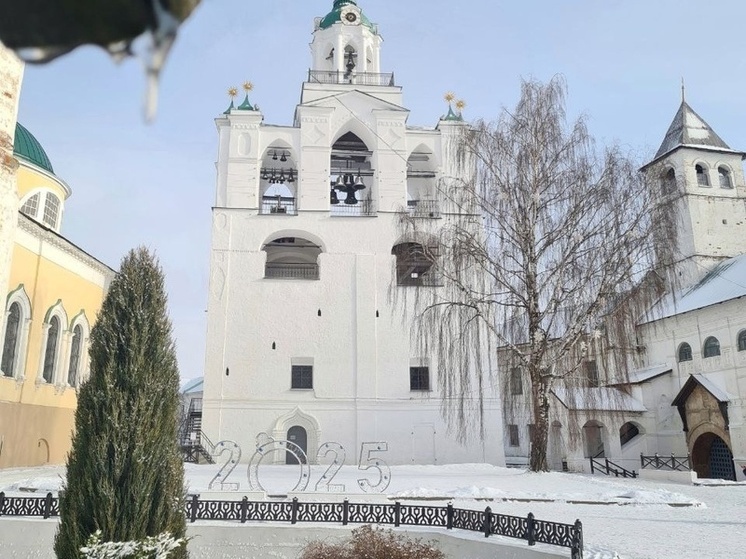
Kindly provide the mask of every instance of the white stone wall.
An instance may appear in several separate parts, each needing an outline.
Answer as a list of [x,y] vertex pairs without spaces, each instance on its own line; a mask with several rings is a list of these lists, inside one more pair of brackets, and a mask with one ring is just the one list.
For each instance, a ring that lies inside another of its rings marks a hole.
[[[673,368],[673,373],[659,377],[642,385],[641,389],[643,400],[649,411],[646,415],[654,421],[648,437],[656,440],[650,445],[662,455],[673,453],[679,456],[686,455],[687,447],[681,420],[677,411],[670,403],[687,380],[690,374],[701,374],[730,396],[728,411],[733,455],[737,464],[746,462],[746,351],[738,351],[737,338],[740,331],[746,328],[746,300],[736,299],[727,302],[684,314],[647,325],[641,329],[647,350],[647,360],[650,365],[669,363]],[[720,341],[721,355],[717,357],[703,358],[703,343],[708,336],[715,336]],[[684,341],[692,346],[693,361],[677,363],[678,347]],[[736,468],[737,479],[744,479],[740,468]]]
[[22,63],[17,59],[13,53],[0,44],[0,293],[6,293],[9,277],[10,261],[16,224],[16,217],[18,209],[18,199],[16,191],[15,176],[18,162],[13,158],[13,144],[23,69]]
[[[394,247],[401,236],[401,213],[407,205],[409,156],[416,151],[430,154],[429,168],[444,180],[457,175],[449,141],[460,133],[463,124],[442,122],[439,129],[409,130],[406,125],[408,111],[402,107],[400,87],[304,84],[302,103],[296,110],[294,127],[266,126],[258,112],[238,111],[217,120],[219,138],[216,207],[213,214],[212,251],[203,414],[203,431],[215,442],[222,439],[236,440],[244,451],[244,462],[253,454],[256,435],[262,432],[284,439],[290,426],[301,425],[309,432],[308,455],[314,463],[319,443],[339,442],[347,449],[348,463],[358,463],[362,442],[389,442],[388,452],[379,457],[391,464],[467,462],[504,463],[500,404],[497,389],[484,394],[488,440],[480,441],[474,428],[472,440],[460,440],[450,432],[442,417],[443,400],[431,362],[431,391],[410,391],[409,366],[429,363],[410,342],[411,323],[403,317],[403,293],[414,288],[396,286]],[[330,215],[331,154],[335,141],[350,131],[367,144],[374,176],[365,178],[366,189],[357,198],[370,196],[377,213],[372,217],[339,217]],[[266,243],[284,237],[304,238],[321,247],[319,281],[265,279]],[[299,175],[293,186],[299,215],[258,215],[263,188],[261,168],[280,164],[268,156],[268,149],[284,153]],[[313,390],[291,390],[291,364],[313,364]],[[425,228],[437,228],[443,220],[428,220]]]

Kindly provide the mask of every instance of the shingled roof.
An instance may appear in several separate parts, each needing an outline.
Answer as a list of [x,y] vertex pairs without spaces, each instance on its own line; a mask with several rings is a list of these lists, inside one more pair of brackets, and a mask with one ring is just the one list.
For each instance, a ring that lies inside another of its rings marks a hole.
[[661,145],[654,158],[655,160],[681,146],[692,146],[705,147],[733,151],[714,131],[686,102],[683,101],[672,122]]

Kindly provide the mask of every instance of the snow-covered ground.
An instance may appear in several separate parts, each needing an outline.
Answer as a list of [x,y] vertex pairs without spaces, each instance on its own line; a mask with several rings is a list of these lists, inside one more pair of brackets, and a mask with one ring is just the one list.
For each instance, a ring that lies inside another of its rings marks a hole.
[[[457,507],[481,509],[489,505],[497,514],[523,515],[533,512],[540,519],[568,523],[581,519],[584,527],[586,559],[695,559],[746,558],[746,484],[685,485],[564,473],[531,474],[522,470],[473,464],[434,466],[396,466],[391,468],[391,483],[386,492],[387,497],[403,500],[426,499],[435,503],[452,501]],[[59,490],[65,471],[59,466],[42,468],[0,470],[0,490],[9,494],[34,490],[38,493]],[[299,466],[261,466],[259,472],[261,482],[270,493],[285,493],[292,489],[298,479]],[[205,492],[218,467],[186,464],[186,475],[190,493]],[[362,494],[356,480],[366,478],[375,483],[375,476],[351,466],[343,468],[331,483],[345,485],[347,493]],[[227,482],[240,483],[239,493],[249,491],[246,468],[242,467],[234,472]],[[313,466],[311,471],[310,491],[325,471],[326,466]]]

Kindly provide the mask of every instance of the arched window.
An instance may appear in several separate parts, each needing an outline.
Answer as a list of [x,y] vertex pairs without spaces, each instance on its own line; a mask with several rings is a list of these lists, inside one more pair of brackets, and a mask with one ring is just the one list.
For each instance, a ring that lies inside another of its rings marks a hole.
[[331,173],[330,196],[331,216],[368,216],[375,215],[372,199],[371,189],[374,172],[371,164],[373,152],[369,150],[366,144],[353,132],[347,132],[338,139],[332,146],[330,165]]
[[674,193],[676,190],[676,177],[675,172],[673,168],[669,168],[666,172],[661,175],[661,190],[664,195]]
[[33,218],[37,218],[37,216],[40,198],[40,193],[37,193],[32,196],[26,200],[26,202],[22,205],[20,209],[21,213]]
[[307,239],[299,237],[281,237],[266,244],[263,249],[267,254],[265,268],[265,278],[272,279],[319,280],[319,266],[318,259],[323,250],[319,245]]
[[57,360],[57,349],[60,332],[60,321],[57,316],[53,316],[50,320],[47,335],[43,369],[43,377],[44,381],[51,384],[53,382],[54,378],[55,365]]
[[713,357],[721,355],[719,341],[714,337],[707,337],[704,343],[704,350],[703,354],[705,358]]
[[20,338],[21,316],[22,316],[20,303],[14,302],[10,306],[6,324],[4,340],[2,350],[2,359],[0,363],[0,369],[5,377],[15,377],[16,364]]
[[738,335],[737,342],[738,347],[738,351],[746,351],[746,330],[742,330]]
[[708,174],[708,170],[704,166],[700,164],[696,164],[695,168],[697,179],[697,184],[702,187],[709,187],[710,183]]
[[398,286],[436,286],[440,285],[439,277],[436,266],[437,258],[437,247],[424,245],[416,242],[403,242],[396,245],[392,250],[392,254],[396,256],[396,280]]
[[59,216],[60,202],[59,198],[53,194],[48,192],[46,198],[42,220],[45,224],[52,228],[56,228]]
[[76,387],[78,386],[80,375],[79,375],[81,360],[81,356],[83,340],[83,327],[79,324],[74,327],[72,340],[67,382],[69,386]]
[[733,188],[730,171],[724,166],[720,166],[718,169],[719,183],[721,188],[729,189]]
[[639,427],[635,424],[631,422],[626,422],[620,429],[620,441],[622,448],[628,443],[641,434]]
[[678,362],[684,362],[693,360],[692,350],[691,346],[687,343],[683,343],[679,346],[678,353]]

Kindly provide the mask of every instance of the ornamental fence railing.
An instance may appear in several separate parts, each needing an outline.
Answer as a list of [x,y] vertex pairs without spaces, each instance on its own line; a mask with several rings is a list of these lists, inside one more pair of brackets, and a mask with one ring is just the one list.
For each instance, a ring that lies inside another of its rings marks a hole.
[[[435,527],[448,529],[458,529],[482,533],[487,537],[494,535],[523,540],[530,546],[540,543],[571,549],[571,559],[583,559],[583,541],[582,524],[578,519],[573,525],[539,520],[530,512],[525,518],[494,513],[489,506],[483,511],[456,508],[450,504],[446,506],[404,505],[398,502],[390,503],[352,503],[347,500],[334,503],[312,502],[304,503],[295,498],[290,501],[250,501],[245,497],[239,501],[202,500],[198,495],[190,495],[185,503],[185,513],[188,520],[193,523],[199,520],[246,522],[288,522],[292,525],[306,523],[375,524],[381,525]],[[59,516],[59,500],[50,493],[43,497],[7,497],[0,491],[0,516],[48,518]]]
[[330,84],[351,84],[371,86],[384,86],[391,87],[395,86],[395,77],[393,73],[367,73],[359,72],[327,71],[309,70],[308,75],[308,83]]
[[691,470],[691,460],[689,455],[682,457],[677,457],[672,454],[668,457],[662,457],[657,454],[649,456],[640,455],[641,465],[642,469],[650,468],[658,470],[685,471]]

